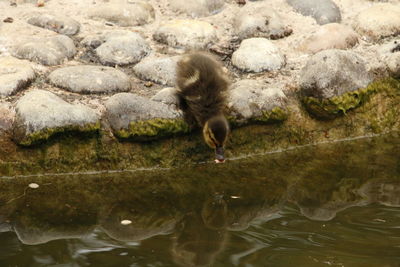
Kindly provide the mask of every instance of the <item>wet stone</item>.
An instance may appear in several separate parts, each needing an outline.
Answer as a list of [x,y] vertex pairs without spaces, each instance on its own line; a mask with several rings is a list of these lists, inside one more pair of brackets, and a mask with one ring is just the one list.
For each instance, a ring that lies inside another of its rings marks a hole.
[[332,49],[348,49],[354,46],[359,42],[359,38],[357,33],[351,28],[347,26],[341,24],[335,23],[330,23],[322,26],[314,33],[307,39],[301,44],[300,49],[306,52],[311,53],[316,53],[323,50]]
[[172,47],[178,48],[191,49],[203,49],[207,47],[217,41],[217,37],[215,28],[211,24],[207,22],[195,20],[172,20],[174,21],[168,22],[157,29],[157,31],[153,34],[153,38],[157,41],[168,45]]
[[14,139],[18,144],[25,145],[31,145],[43,140],[47,139],[54,134],[70,130],[77,131],[88,132],[97,131],[100,126],[99,120],[100,116],[92,109],[86,106],[79,104],[71,104],[65,101],[56,95],[48,91],[36,89],[28,92],[17,101],[15,109],[16,111],[16,118],[14,124]]
[[213,15],[219,12],[223,9],[224,4],[224,0],[169,0],[170,7],[174,10],[185,13],[192,17],[203,17]]
[[60,15],[55,16],[51,14],[40,14],[30,17],[27,22],[32,25],[40,27],[51,30],[58,33],[70,36],[74,35],[78,33],[80,29],[80,23],[77,21],[71,18]]
[[300,73],[300,87],[303,95],[318,98],[329,98],[342,95],[347,92],[353,91],[367,86],[372,80],[372,78],[366,70],[366,63],[360,56],[353,52],[333,49],[319,52],[311,57]]
[[124,4],[103,3],[93,8],[89,12],[89,17],[96,20],[104,20],[123,27],[136,26],[147,24],[154,21],[155,15],[154,9],[151,4],[147,3],[144,1],[130,1]]
[[287,3],[292,6],[295,10],[305,16],[310,16],[314,18],[317,22],[317,23],[321,25],[329,23],[340,22],[341,20],[341,13],[338,7],[335,3],[330,0],[287,0]]
[[385,44],[384,44],[378,49],[378,53],[381,60],[386,65],[388,70],[389,70],[390,75],[396,78],[400,78],[400,39],[398,39]]
[[228,107],[230,111],[230,116],[234,118],[235,122],[241,124],[248,123],[252,121],[266,122],[279,121],[286,119],[287,115],[286,104],[287,106],[287,98],[280,88],[270,88],[264,81],[250,80],[242,80],[233,84],[229,92],[228,103]]
[[0,57],[0,96],[7,96],[12,95],[21,90],[25,88],[35,79],[36,75],[34,71],[31,67],[29,62],[21,60],[11,57]]
[[162,58],[156,57],[148,57],[144,59],[133,67],[135,74],[140,78],[145,80],[149,80],[163,85],[173,86],[175,85],[176,71],[176,65],[181,56],[175,56],[173,57],[166,57]]
[[263,37],[267,38],[274,39],[282,38],[291,34],[292,32],[289,26],[285,24],[281,17],[272,9],[269,7],[269,3],[266,1],[262,1],[264,2],[250,3],[246,4],[239,12],[234,19],[234,26],[235,32],[239,39],[244,39],[254,37]]
[[150,53],[151,49],[143,37],[139,34],[134,32],[119,30],[115,31],[107,31],[100,34],[87,36],[82,42],[89,49],[93,49],[101,64],[114,66],[115,65],[124,65],[137,63],[149,53]]
[[165,104],[169,105],[173,105],[178,106],[179,102],[178,98],[176,94],[177,90],[173,87],[166,87],[168,88],[164,88],[155,94],[151,99],[151,100],[164,103]]
[[142,140],[152,139],[190,131],[188,125],[184,122],[182,113],[174,107],[131,93],[119,93],[109,98],[105,103],[106,109],[106,117],[115,135],[121,138],[130,138]]
[[58,35],[53,37],[33,38],[29,39],[25,42],[18,45],[14,48],[14,56],[22,59],[26,59],[45,65],[49,65],[49,66],[62,64],[68,59],[72,58],[76,53],[76,49],[72,39],[64,35]]
[[366,36],[374,40],[390,36],[394,36],[400,34],[400,6],[387,3],[380,3],[362,11],[357,15],[355,19],[354,26],[355,30],[361,34]]
[[235,51],[232,55],[232,64],[239,69],[243,71],[250,72],[257,72],[277,70],[283,67],[285,63],[285,59],[276,46],[272,42],[267,39],[263,38],[250,38],[242,41],[238,50]]
[[128,76],[123,72],[111,67],[97,66],[84,65],[82,66],[74,66],[61,68],[54,71],[48,77],[51,83],[56,86],[72,92],[81,93],[104,93],[128,91],[131,87],[130,80]]

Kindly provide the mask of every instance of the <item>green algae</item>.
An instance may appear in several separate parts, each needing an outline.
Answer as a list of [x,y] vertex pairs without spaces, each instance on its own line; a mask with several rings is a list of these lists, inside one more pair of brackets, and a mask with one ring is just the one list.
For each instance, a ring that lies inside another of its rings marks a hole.
[[276,107],[271,110],[265,111],[262,112],[262,116],[255,118],[254,121],[268,123],[277,122],[281,122],[287,119],[288,117],[288,111],[284,109],[279,107]]

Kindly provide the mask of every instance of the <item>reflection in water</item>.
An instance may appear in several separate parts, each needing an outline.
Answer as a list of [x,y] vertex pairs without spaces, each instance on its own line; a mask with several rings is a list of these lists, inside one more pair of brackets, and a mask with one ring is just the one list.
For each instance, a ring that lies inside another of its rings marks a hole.
[[[365,264],[395,266],[400,260],[400,144],[398,136],[388,136],[369,140],[360,140],[352,142],[320,145],[262,157],[245,159],[220,165],[200,165],[185,169],[129,172],[114,174],[51,177],[47,176],[9,179],[0,179],[0,266],[46,266],[50,265],[83,266],[222,266],[232,265],[249,266],[307,266],[338,265],[365,266]],[[29,183],[38,183],[39,188],[29,188]]]

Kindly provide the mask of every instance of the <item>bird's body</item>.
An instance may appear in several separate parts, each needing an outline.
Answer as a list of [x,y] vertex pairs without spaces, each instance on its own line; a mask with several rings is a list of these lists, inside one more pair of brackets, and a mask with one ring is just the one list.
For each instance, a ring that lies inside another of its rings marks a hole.
[[203,128],[203,135],[206,142],[209,146],[216,149],[217,157],[223,159],[223,148],[229,133],[229,125],[224,115],[226,97],[226,93],[229,83],[223,71],[221,64],[210,55],[202,52],[196,52],[185,55],[177,64],[177,83],[178,89],[177,94],[180,100],[180,106],[184,113],[186,119],[192,126],[197,125]]

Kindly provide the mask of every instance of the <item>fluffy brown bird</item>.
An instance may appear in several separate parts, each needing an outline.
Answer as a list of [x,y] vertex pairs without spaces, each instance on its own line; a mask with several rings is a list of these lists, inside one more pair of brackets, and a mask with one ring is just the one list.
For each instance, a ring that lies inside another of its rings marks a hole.
[[203,136],[205,141],[210,147],[215,149],[216,158],[216,162],[224,162],[224,147],[228,137],[230,130],[228,122],[224,115],[225,104],[226,100],[226,93],[229,83],[220,63],[209,54],[204,52],[194,52],[184,55],[177,65],[177,78],[176,83],[178,87],[177,94],[180,101],[180,106],[184,113],[186,119],[192,126],[196,124],[203,128]]

